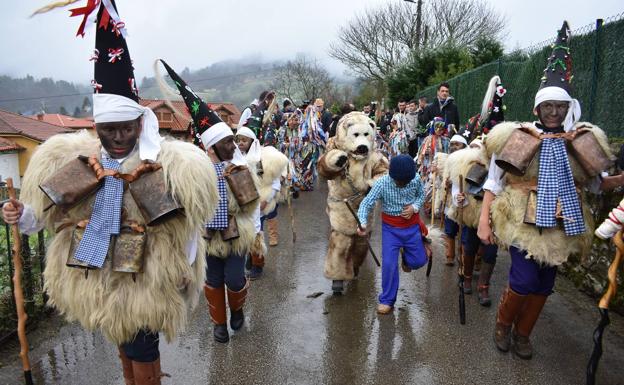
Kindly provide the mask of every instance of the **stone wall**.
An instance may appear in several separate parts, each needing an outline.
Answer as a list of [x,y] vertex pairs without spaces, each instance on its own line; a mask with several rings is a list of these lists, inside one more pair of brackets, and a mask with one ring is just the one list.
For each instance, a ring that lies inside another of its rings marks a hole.
[[[615,255],[615,247],[611,241],[604,241],[594,236],[593,244],[589,255],[585,256],[572,256],[565,265],[560,268],[560,272],[567,276],[581,290],[598,300],[605,292],[608,284],[607,273],[609,266]],[[589,195],[590,206],[593,214],[596,227],[600,225],[607,216],[610,211],[617,206],[624,196],[622,187],[612,192],[604,193],[600,195]],[[624,316],[624,269],[620,268],[618,272],[618,287],[616,296],[611,300],[610,309]]]

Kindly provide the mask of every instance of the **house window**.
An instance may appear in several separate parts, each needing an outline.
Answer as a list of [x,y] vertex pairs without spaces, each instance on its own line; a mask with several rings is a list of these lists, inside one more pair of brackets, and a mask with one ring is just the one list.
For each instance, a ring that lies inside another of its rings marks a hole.
[[166,122],[171,122],[172,120],[172,113],[168,112],[161,112],[161,121]]

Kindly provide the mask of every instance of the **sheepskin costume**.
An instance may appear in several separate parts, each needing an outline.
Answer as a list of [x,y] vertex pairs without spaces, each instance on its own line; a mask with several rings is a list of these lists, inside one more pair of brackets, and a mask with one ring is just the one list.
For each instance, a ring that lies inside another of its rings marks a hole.
[[[325,259],[324,276],[332,280],[350,280],[354,278],[354,268],[359,268],[367,254],[367,238],[356,236],[357,222],[343,201],[347,198],[356,213],[359,205],[374,182],[388,171],[388,160],[379,152],[375,151],[375,129],[374,122],[365,114],[361,112],[351,112],[341,118],[337,126],[336,136],[328,150],[319,160],[318,172],[328,180],[327,213],[330,219],[331,231],[328,250]],[[346,158],[345,164],[339,164]]]
[[[271,146],[266,146],[261,148],[261,155],[262,173],[259,177],[258,191],[260,196],[260,202],[267,202],[265,209],[261,211],[261,215],[267,215],[273,211],[277,204],[281,202],[284,195],[280,192],[274,191],[271,183],[276,179],[286,176],[289,161],[285,155],[275,148]],[[252,254],[263,255],[267,255],[267,247],[264,238],[264,234],[261,230],[256,236],[256,238],[250,251]]]
[[446,178],[445,176],[446,162],[449,155],[450,154],[439,152],[434,157],[432,165],[436,166],[437,170],[435,184],[436,182],[435,197],[435,212],[440,213],[446,205],[444,201],[446,197],[448,201],[448,197],[446,194]]
[[[227,258],[233,255],[244,256],[248,254],[256,239],[255,222],[255,211],[259,203],[259,198],[243,206],[239,205],[234,194],[231,190],[229,185],[226,184],[228,197],[228,214],[236,217],[239,237],[231,240],[225,241],[222,239],[221,232],[217,231],[213,233],[212,237],[207,243],[207,254],[214,257]],[[251,173],[256,189],[259,189],[258,178]],[[210,167],[214,170],[214,165]]]
[[[566,261],[571,254],[585,254],[591,245],[594,225],[584,191],[581,191],[581,203],[587,231],[583,234],[575,236],[566,236],[561,227],[543,228],[541,234],[536,226],[523,223],[528,197],[528,189],[517,185],[525,181],[525,185],[537,185],[540,152],[538,151],[524,176],[516,176],[509,173],[504,174],[504,190],[497,195],[491,207],[492,227],[499,246],[504,247],[514,246],[525,251],[538,262],[553,266],[557,266]],[[520,122],[505,122],[496,126],[486,138],[487,157],[500,153],[513,130],[520,128]],[[584,122],[580,122],[575,125],[575,129],[585,128],[591,130],[600,145],[607,155],[611,156],[606,135],[599,127]],[[568,151],[568,159],[576,184],[580,187],[591,181],[574,157]],[[530,123],[521,123],[526,127],[535,127]]]
[[[279,193],[273,194],[272,183],[275,179],[281,178],[286,176],[289,161],[286,155],[282,153],[274,147],[270,146],[264,146],[261,151],[262,173],[259,179],[259,188],[260,200],[263,202],[267,202],[266,208],[262,211],[262,215],[267,215],[273,211],[281,199]],[[272,194],[274,196],[269,199]]]
[[[468,184],[464,179],[473,165],[478,163],[487,169],[489,166],[489,161],[487,157],[487,153],[484,146],[477,147],[468,147],[454,152],[447,157],[446,163],[447,167],[444,168],[444,179],[449,181],[453,184],[459,186],[460,180],[460,176],[464,177],[463,187],[468,203],[462,210],[462,223],[468,227],[477,228],[479,220],[482,205],[482,201],[475,199],[474,195],[468,193]],[[454,204],[449,191],[448,198],[448,206],[447,216],[454,221],[458,223],[458,208]]]
[[[118,345],[129,342],[139,330],[146,329],[163,332],[169,342],[185,327],[188,310],[196,305],[205,275],[205,245],[200,235],[205,221],[213,216],[219,198],[216,186],[216,174],[207,156],[192,144],[174,140],[164,140],[156,162],[162,164],[166,183],[174,199],[184,207],[184,215],[177,215],[156,226],[146,226],[147,240],[143,272],[136,274],[136,283],[131,274],[112,271],[110,257],[101,269],[90,270],[86,279],[84,270],[66,266],[72,237],[73,226],[61,229],[53,238],[47,250],[44,277],[44,287],[49,297],[49,305],[54,307],[70,321],[78,321],[88,330],[100,330],[109,340]],[[64,213],[55,206],[48,210],[49,200],[39,187],[42,182],[69,161],[80,155],[100,155],[100,141],[86,131],[77,133],[56,135],[45,142],[34,153],[25,174],[20,198],[25,203],[31,205],[37,218],[43,222],[50,233],[54,233],[59,222],[75,223],[90,218],[95,197],[95,193]],[[122,221],[136,221],[142,225],[145,221],[127,188],[123,197]],[[128,173],[137,167],[141,161],[137,150],[122,165],[120,172]],[[187,246],[193,238],[200,240],[194,256],[187,256]]]

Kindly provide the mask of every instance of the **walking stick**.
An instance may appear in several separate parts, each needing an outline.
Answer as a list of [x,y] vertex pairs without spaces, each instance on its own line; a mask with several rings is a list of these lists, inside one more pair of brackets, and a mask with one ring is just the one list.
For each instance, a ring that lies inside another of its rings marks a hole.
[[425,248],[427,254],[431,254],[426,256],[428,257],[428,260],[426,272],[426,277],[429,277],[432,267],[433,255],[431,250],[431,253],[428,252],[426,246],[423,245]]
[[609,304],[613,296],[615,296],[617,288],[617,273],[619,266],[622,262],[624,254],[624,243],[622,230],[620,230],[613,239],[616,246],[616,254],[608,270],[608,286],[607,290],[600,300],[598,307],[601,317],[600,321],[593,334],[594,347],[587,367],[586,376],[586,385],[594,385],[599,362],[602,355],[602,339],[605,328],[610,324],[609,311]]
[[[459,308],[460,324],[464,325],[466,321],[465,304],[464,281],[464,262],[461,244],[461,241],[463,229],[463,204],[458,207],[458,217],[457,215],[459,226],[458,258],[459,264],[458,274],[459,276]],[[459,174],[459,192],[463,194],[463,176]]]
[[[30,362],[28,354],[29,348],[26,333],[26,323],[28,316],[25,311],[24,302],[24,298],[21,279],[22,271],[21,248],[21,239],[17,223],[10,226],[13,240],[12,256],[14,267],[13,284],[14,282],[14,296],[18,321],[17,330],[20,346],[20,351],[19,355],[22,361],[25,383],[27,385],[33,385]],[[8,190],[10,200],[17,200],[12,178],[7,178],[6,183]]]
[[[351,206],[348,200],[346,199],[345,198],[344,202],[355,219],[360,230],[363,230],[361,223],[357,215]],[[377,266],[379,267],[381,266],[379,261],[371,246],[370,242],[367,238],[367,242],[368,248]]]
[[435,207],[436,200],[435,202],[436,186],[436,173],[432,173],[432,187],[431,192],[432,190],[431,207],[431,221],[432,227],[435,222]]
[[290,165],[289,161],[288,168],[288,187],[287,202],[290,219],[291,223],[292,239],[293,245],[296,241],[296,235],[294,217],[294,212],[292,206],[292,196],[293,192],[292,191],[293,187],[292,182],[292,177]]
[[445,215],[444,213],[446,208],[446,204],[448,200],[448,196],[450,187],[448,185],[448,179],[444,184],[445,188],[444,201],[443,199],[440,215],[440,228],[444,230],[444,221]]

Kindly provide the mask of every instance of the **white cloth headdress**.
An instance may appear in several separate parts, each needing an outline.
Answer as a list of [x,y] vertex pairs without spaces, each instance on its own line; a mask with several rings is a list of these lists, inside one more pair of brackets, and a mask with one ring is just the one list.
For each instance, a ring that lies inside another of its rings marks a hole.
[[563,122],[564,131],[567,132],[574,130],[574,126],[579,120],[581,116],[581,109],[580,104],[577,99],[573,99],[568,93],[567,91],[559,87],[551,86],[549,87],[545,87],[539,90],[535,96],[534,109],[536,109],[539,104],[545,101],[551,100],[556,101],[564,101],[569,102],[568,112]]
[[100,123],[117,122],[133,120],[142,117],[142,128],[139,140],[139,154],[141,159],[155,161],[160,151],[161,143],[164,138],[160,136],[158,120],[155,114],[150,108],[141,106],[133,100],[126,97],[114,94],[106,94],[98,93],[93,95],[93,104],[94,120],[96,124]]

